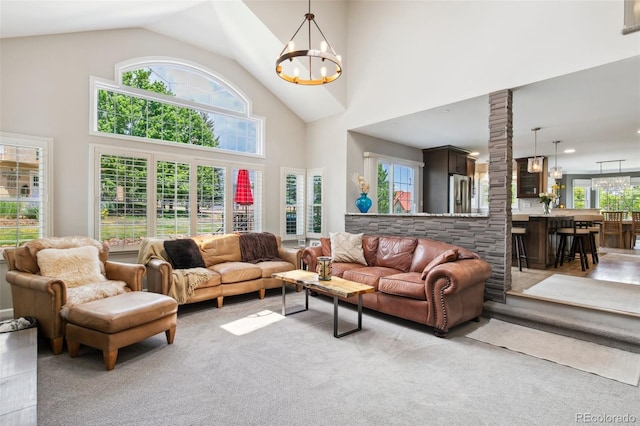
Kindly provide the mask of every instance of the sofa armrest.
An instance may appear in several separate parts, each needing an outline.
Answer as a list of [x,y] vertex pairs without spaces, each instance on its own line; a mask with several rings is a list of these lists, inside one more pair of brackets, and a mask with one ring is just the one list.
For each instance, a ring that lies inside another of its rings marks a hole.
[[11,286],[14,318],[29,316],[37,319],[39,332],[45,337],[52,340],[53,351],[57,354],[62,351],[62,341],[64,322],[59,313],[61,308],[66,302],[66,285],[62,280],[15,270],[6,271],[5,279]]
[[310,271],[315,272],[317,268],[317,258],[322,255],[322,246],[316,246],[314,247],[309,247],[305,248],[302,252],[302,262],[307,265],[307,270]]
[[36,292],[47,293],[53,296],[57,296],[61,302],[60,306],[66,302],[66,284],[61,279],[48,277],[15,270],[6,271],[6,279],[11,285]]
[[291,248],[279,247],[278,251],[279,253],[279,257],[284,260],[294,265],[296,269],[302,268],[301,267],[302,249],[298,248]]
[[161,259],[153,258],[146,263],[147,271],[147,290],[156,293],[168,295],[170,286],[173,279],[173,269],[170,263]]
[[134,291],[142,291],[143,287],[143,279],[146,269],[143,265],[111,261],[107,261],[105,264],[105,269],[106,277],[110,280],[117,280],[126,282],[129,288]]
[[426,276],[425,281],[427,295],[436,294],[449,295],[457,293],[465,289],[485,281],[491,276],[492,270],[489,263],[481,259],[464,259],[453,262],[449,262],[441,264],[433,268]]
[[432,269],[426,276],[425,283],[427,298],[430,302],[431,306],[429,317],[434,326],[437,336],[445,337],[450,326],[457,324],[464,319],[470,319],[480,315],[484,301],[484,283],[491,275],[491,265],[481,259],[465,259],[441,264]]

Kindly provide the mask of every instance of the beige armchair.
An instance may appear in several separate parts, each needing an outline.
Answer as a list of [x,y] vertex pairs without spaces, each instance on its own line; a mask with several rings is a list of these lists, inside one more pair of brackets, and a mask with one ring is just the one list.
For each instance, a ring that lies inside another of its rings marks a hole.
[[61,354],[63,347],[66,320],[61,316],[61,309],[67,303],[68,283],[72,282],[70,278],[62,279],[48,274],[42,275],[38,261],[38,252],[46,248],[65,249],[92,246],[97,248],[101,273],[108,280],[123,281],[126,285],[125,291],[142,291],[142,280],[146,268],[142,265],[108,261],[109,249],[107,245],[87,237],[62,237],[41,239],[28,242],[17,248],[8,248],[3,250],[3,256],[7,264],[6,280],[11,286],[13,306],[13,313],[15,318],[27,316],[37,318],[39,334],[50,340],[54,354]]

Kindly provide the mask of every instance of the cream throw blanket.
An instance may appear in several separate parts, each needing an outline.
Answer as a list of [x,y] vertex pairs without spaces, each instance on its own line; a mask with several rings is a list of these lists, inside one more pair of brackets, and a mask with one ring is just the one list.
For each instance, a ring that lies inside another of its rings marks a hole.
[[[168,295],[173,298],[180,304],[184,304],[193,294],[196,288],[202,283],[207,281],[212,277],[213,273],[205,268],[193,268],[189,269],[173,269],[172,274],[172,280],[169,287]],[[137,263],[146,265],[152,259],[156,258],[164,261],[168,261],[167,255],[164,249],[164,240],[157,238],[145,238],[141,243],[137,259]]]

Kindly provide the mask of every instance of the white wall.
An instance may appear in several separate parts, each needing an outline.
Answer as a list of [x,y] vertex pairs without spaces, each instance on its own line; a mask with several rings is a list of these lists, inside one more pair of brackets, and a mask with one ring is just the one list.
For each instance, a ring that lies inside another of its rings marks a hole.
[[623,2],[616,0],[597,1],[404,1],[348,2],[348,49],[349,67],[345,72],[348,82],[348,128],[354,128],[486,94],[494,91],[515,87],[585,69],[637,55],[640,50],[640,32],[621,36],[623,21]]
[[[54,217],[53,231],[56,236],[77,235],[89,235],[89,186],[93,180],[89,173],[89,156],[90,144],[110,144],[148,150],[146,144],[89,135],[89,77],[93,76],[113,80],[115,63],[137,57],[158,56],[181,58],[203,65],[232,83],[253,101],[253,114],[265,117],[266,135],[266,159],[248,159],[232,155],[215,155],[233,161],[248,161],[265,167],[264,184],[265,201],[280,199],[280,167],[305,168],[305,124],[258,82],[235,62],[145,30],[117,30],[0,40],[0,131],[53,138],[54,152],[53,181]],[[265,231],[280,233],[280,203],[264,202]],[[11,306],[9,286],[0,274],[0,311]]]
[[[0,127],[2,131],[50,137],[54,139],[54,231],[56,235],[88,234],[88,187],[91,181],[88,156],[90,144],[107,144],[148,149],[144,144],[89,135],[89,76],[94,76],[114,80],[114,64],[136,57],[157,56],[181,58],[203,65],[234,84],[253,101],[253,114],[265,117],[266,135],[266,159],[247,159],[237,156],[216,154],[216,158],[227,158],[231,161],[249,161],[266,167],[264,189],[266,198],[278,199],[280,190],[279,175],[281,166],[303,168],[305,160],[305,127],[303,122],[299,119],[249,74],[232,61],[145,30],[120,30],[1,40],[0,47],[2,52],[1,107]],[[265,203],[265,230],[279,234],[279,206],[275,203]]]

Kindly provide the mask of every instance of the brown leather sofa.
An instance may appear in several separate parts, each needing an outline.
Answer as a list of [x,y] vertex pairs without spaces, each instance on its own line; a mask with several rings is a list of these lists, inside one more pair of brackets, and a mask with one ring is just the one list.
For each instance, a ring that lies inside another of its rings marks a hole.
[[[241,238],[250,238],[262,233],[235,234],[189,236],[198,246],[205,267],[193,269],[175,269],[169,260],[169,256],[163,246],[165,240],[146,238],[141,247],[138,262],[147,265],[147,290],[154,292],[172,296],[181,304],[198,302],[207,300],[216,299],[218,308],[222,307],[224,297],[258,291],[260,299],[264,298],[266,289],[281,287],[281,281],[272,278],[272,274],[297,269],[301,263],[301,249],[282,247],[280,237],[274,235],[277,248],[277,259],[247,261],[241,246]],[[190,274],[185,278],[184,273]]]
[[86,237],[61,237],[35,240],[28,242],[19,248],[5,248],[2,253],[7,265],[6,280],[11,286],[14,318],[27,316],[36,318],[38,323],[38,330],[40,335],[50,340],[54,354],[61,354],[63,347],[66,321],[61,315],[61,309],[67,302],[68,285],[63,279],[41,275],[36,253],[43,248],[72,248],[90,245],[100,247],[99,260],[102,264],[103,273],[107,280],[122,281],[126,283],[126,291],[142,291],[145,268],[141,265],[108,261],[109,249],[108,245]]
[[[433,327],[437,336],[444,337],[452,327],[469,320],[476,320],[482,313],[484,298],[484,283],[491,275],[492,270],[490,264],[471,251],[461,247],[425,238],[368,235],[364,235],[361,240],[365,264],[350,262],[332,262],[332,275],[373,286],[377,291],[362,296],[363,307]],[[320,246],[306,248],[302,254],[302,260],[309,270],[315,271],[318,256],[331,256],[331,239],[322,237]],[[357,299],[353,298],[346,301],[357,304]]]

